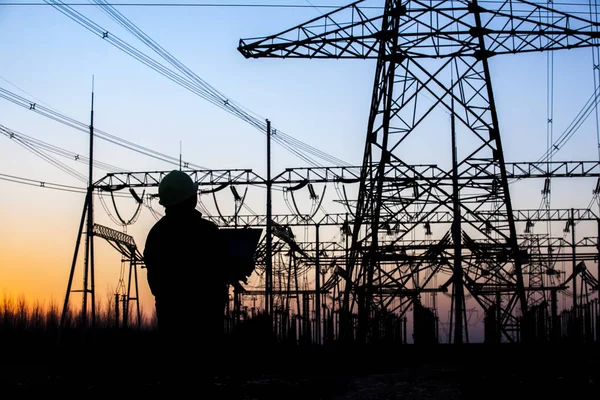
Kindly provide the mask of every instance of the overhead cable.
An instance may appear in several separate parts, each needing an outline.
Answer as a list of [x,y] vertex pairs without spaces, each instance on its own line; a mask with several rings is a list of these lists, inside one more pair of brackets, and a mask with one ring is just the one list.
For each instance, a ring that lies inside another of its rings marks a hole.
[[[81,181],[84,182],[87,180],[85,176],[79,172],[63,163],[57,160],[53,157],[47,154],[43,151],[35,147],[29,143],[22,140],[17,136],[13,136],[11,139],[37,156],[48,162],[64,172]],[[2,133],[6,134],[5,132]]]
[[[102,8],[106,13],[179,71],[174,71],[127,43],[62,2],[57,0],[43,0],[89,31],[178,84],[224,110],[232,114],[253,126],[264,134],[266,134],[267,123],[265,118],[261,118],[246,109],[212,87],[155,42],[130,21],[107,3],[103,2],[95,2],[102,5]],[[321,164],[313,160],[311,155],[336,165],[351,165],[341,160],[298,140],[280,131],[273,131],[272,139],[293,154],[315,166],[321,166]]]
[[[88,134],[90,129],[89,125],[62,114],[54,110],[39,104],[0,87],[0,97],[12,102],[15,104],[65,125]],[[139,153],[173,165],[179,165],[180,161],[177,157],[170,156],[126,140],[96,128],[94,128],[94,133],[97,138],[117,145],[122,147]],[[185,163],[191,167],[199,169],[205,169],[204,167],[188,162]]]
[[[89,164],[89,159],[85,156],[78,154],[29,136],[13,130],[0,124],[0,134],[4,135],[10,139],[17,139],[19,142],[28,144],[38,149],[44,150],[74,161],[90,165]],[[94,159],[93,163],[94,167],[109,172],[127,172],[126,170]]]
[[[230,3],[208,2],[111,2],[106,4],[115,7],[128,7],[145,8],[149,7],[160,8],[280,8],[284,9],[311,8],[315,6],[308,4],[280,4],[250,3]],[[0,2],[0,6],[22,6],[26,7],[47,6],[50,4],[38,2],[24,1]],[[587,6],[587,3],[579,2],[551,2],[556,6],[563,6],[580,7]],[[78,7],[91,6],[92,4],[81,2],[66,2],[61,4],[63,6],[69,6]],[[504,0],[479,0],[478,4],[498,4],[502,5],[507,2]],[[315,7],[326,9],[337,9],[346,5],[344,4],[339,5],[331,4],[324,4]],[[378,9],[383,10],[385,6],[372,6],[362,5],[360,9]]]
[[560,136],[544,154],[539,158],[537,162],[545,162],[551,159],[554,154],[560,150],[579,129],[595,109],[600,101],[600,87],[596,87],[594,92],[586,102],[582,109],[578,113],[570,124]]
[[0,180],[2,180],[37,187],[58,190],[70,192],[81,193],[86,193],[87,189],[83,187],[79,187],[61,184],[54,183],[40,180],[35,180],[16,176],[7,174],[0,173]]
[[[147,35],[137,26],[104,0],[93,0],[98,6],[106,6],[101,8],[106,14],[136,37],[183,74],[203,88],[204,93],[209,96],[208,100],[214,104],[226,106],[225,109],[254,126],[264,134],[267,128],[265,119],[246,109],[232,100],[227,96],[221,93],[201,78]],[[310,146],[279,131],[280,139],[303,151],[328,161],[333,164],[339,164],[344,162],[343,161]],[[292,149],[288,149],[301,158],[306,159]]]
[[[184,8],[293,8],[311,8],[315,6],[304,4],[272,4],[250,3],[211,3],[191,2],[187,3],[183,2],[155,2],[125,3],[107,2],[103,6],[120,7],[131,7]],[[5,3],[0,3],[0,6],[47,6],[50,4],[35,2],[9,2]],[[92,4],[79,2],[65,2],[60,6],[72,6],[76,7],[93,5]],[[319,8],[337,9],[344,5],[318,5]],[[364,6],[365,9],[383,9],[383,6]]]
[[[13,175],[0,173],[0,180],[9,182],[16,183],[39,188],[50,189],[67,192],[83,194],[87,193],[87,188],[55,183],[42,180],[36,180],[28,178],[21,177]],[[131,198],[131,196],[129,195],[117,193],[114,197],[122,197]],[[101,190],[96,187],[95,191],[100,194]]]

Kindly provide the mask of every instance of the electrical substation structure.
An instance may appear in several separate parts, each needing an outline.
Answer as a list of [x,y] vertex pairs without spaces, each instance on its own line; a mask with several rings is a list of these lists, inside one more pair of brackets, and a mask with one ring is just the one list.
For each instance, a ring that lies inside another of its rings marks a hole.
[[[589,208],[566,208],[514,209],[509,187],[512,180],[543,179],[548,187],[551,179],[600,178],[599,161],[506,162],[503,150],[488,61],[493,57],[598,46],[598,22],[526,1],[486,2],[484,7],[476,1],[437,1],[427,2],[386,0],[383,12],[372,16],[355,2],[280,33],[260,39],[240,40],[239,51],[247,58],[294,58],[373,59],[377,62],[362,165],[356,166],[289,168],[279,174],[271,174],[269,165],[267,179],[247,169],[221,170],[184,169],[199,185],[200,196],[231,188],[237,205],[235,215],[204,215],[222,227],[267,227],[256,255],[256,272],[263,275],[264,287],[259,290],[239,288],[235,292],[233,308],[227,310],[233,324],[255,315],[257,295],[263,298],[264,311],[272,317],[278,337],[302,342],[357,341],[362,343],[409,342],[409,319],[414,343],[441,343],[437,301],[448,300],[447,343],[468,343],[471,315],[482,313],[485,343],[520,342],[599,341],[598,271],[590,271],[586,264],[598,263],[599,236],[576,238],[576,227],[582,223],[596,224],[596,232],[600,232],[600,215]],[[240,215],[242,199],[234,188],[240,185],[264,188],[269,192],[276,188],[289,195],[307,186],[317,205],[310,213],[273,214],[269,203],[265,215]],[[167,171],[110,173],[90,185],[78,235],[86,234],[89,242],[95,233],[92,216],[85,231],[84,218],[92,213],[91,198],[94,193],[116,193],[125,190],[156,188]],[[439,108],[449,115],[447,127],[439,123],[435,134],[448,136],[447,158],[434,165],[417,158],[427,154],[427,148],[414,148],[416,136],[429,135],[427,125]],[[315,184],[355,187],[356,198],[349,198],[345,189],[339,201],[347,208],[345,213],[321,213]],[[538,222],[564,223],[563,235],[535,234],[531,228]],[[322,241],[320,233],[324,227],[335,227],[344,239],[340,242]],[[93,300],[93,248],[90,253],[91,277],[85,274],[83,294]],[[298,240],[291,227],[313,227],[315,234],[312,240]],[[143,265],[143,260],[126,245],[133,265]],[[571,308],[560,306],[558,295],[569,296]],[[559,263],[568,263],[572,273],[566,273],[555,266]],[[273,133],[267,120],[267,146]],[[71,286],[70,279],[64,306],[66,311]],[[152,194],[138,202],[150,201]]]
[[[309,213],[271,214],[272,258],[286,257],[286,262],[274,263],[272,287],[258,290],[239,288],[235,291],[234,304],[228,311],[228,319],[232,325],[257,315],[256,299],[268,293],[274,305],[271,312],[277,333],[282,337],[300,342],[329,342],[341,339],[345,288],[352,277],[348,275],[352,232],[356,216],[350,213]],[[546,318],[542,320],[538,311],[533,322],[539,340],[559,340],[574,323],[564,312],[559,315],[558,294],[567,293],[570,297],[577,296],[568,286],[578,281],[586,300],[580,306],[586,309],[587,323],[581,322],[589,337],[597,337],[597,325],[591,317],[598,315],[597,301],[589,301],[590,296],[597,291],[598,281],[585,267],[585,262],[592,263],[598,259],[598,237],[585,237],[575,242],[561,236],[527,233],[527,227],[543,221],[563,222],[573,235],[578,223],[593,223],[600,229],[600,217],[590,209],[525,209],[513,211],[513,221],[525,227],[525,232],[517,235],[520,254],[526,266],[525,275],[529,284],[525,289],[527,294],[542,294],[547,308]],[[401,287],[387,285],[378,289],[379,294],[397,298],[395,302],[390,301],[388,309],[372,319],[377,322],[375,330],[379,340],[396,340],[405,344],[408,330],[415,331],[414,341],[439,342],[436,310],[421,306],[420,298],[439,295],[453,298],[449,252],[452,247],[447,234],[440,239],[431,238],[432,232],[451,224],[454,217],[452,210],[436,209],[424,215],[419,211],[400,213],[388,219],[380,245],[385,254],[393,254],[395,263],[402,259],[418,271],[432,269],[441,283],[433,286],[434,278],[419,285],[405,277]],[[283,193],[318,184],[359,186],[362,166],[350,167],[314,167],[290,168],[272,178],[272,186],[282,188]],[[241,208],[242,198],[234,187],[245,186],[267,187],[266,180],[251,170],[236,169],[232,170],[185,170],[199,185],[200,196],[231,188],[237,209]],[[508,179],[587,178],[600,178],[599,162],[553,162],[551,175],[537,167],[537,163],[506,163]],[[160,181],[169,171],[110,173],[93,184],[93,192],[118,193],[123,190],[156,189]],[[143,260],[131,237],[113,229],[96,225],[93,234],[117,244],[117,250],[131,261],[131,270],[127,287],[134,285],[137,294],[137,266],[143,266]],[[266,227],[269,219],[265,214],[238,214],[232,215],[216,214],[205,216],[222,227]],[[320,241],[317,233],[312,241],[299,241],[291,228],[307,226],[318,228],[333,227],[341,232],[346,242]],[[443,171],[435,166],[415,166],[397,165],[395,179],[399,182],[417,174],[441,181],[444,177]],[[497,308],[486,310],[486,341],[502,341],[496,327],[502,311]],[[416,221],[427,232],[424,239],[397,238],[399,228]],[[255,257],[257,273],[265,274],[267,262],[267,240],[264,234]],[[495,241],[483,239],[470,246],[478,246],[480,253],[468,260],[471,264],[488,253]],[[562,278],[554,264],[574,260],[578,263],[574,273]],[[492,294],[497,297],[514,296],[514,286],[496,286]],[[413,329],[408,329],[406,315],[411,308],[422,317],[413,320]],[[465,221],[471,225],[480,219],[466,214]],[[354,338],[358,333],[358,315],[354,314]],[[302,284],[307,276],[315,282],[310,288]],[[518,328],[512,341],[522,340]],[[145,202],[155,198],[156,194],[147,194]],[[540,301],[529,302],[539,310]],[[92,288],[82,292],[89,297]],[[82,221],[80,235],[85,235]],[[554,277],[552,285],[545,284]],[[352,202],[345,198],[348,207]],[[475,241],[466,236],[465,240]]]
[[[358,334],[360,342],[371,341],[376,330],[372,318],[405,288],[404,282],[414,280],[416,293],[444,268],[452,270],[446,286],[451,289],[453,343],[465,341],[465,295],[472,296],[485,313],[495,312],[495,323],[488,323],[486,336],[514,340],[518,331],[524,341],[531,337],[527,291],[531,290],[524,283],[524,257],[519,245],[488,60],[501,55],[571,49],[598,45],[598,23],[527,1],[504,1],[482,5],[475,1],[437,1],[427,2],[387,0],[382,14],[370,16],[355,2],[278,34],[263,38],[240,41],[239,50],[246,58],[288,58],[377,59],[377,64],[354,222],[342,311],[342,335],[353,332],[353,313],[358,313]],[[379,233],[410,206],[421,204],[421,217],[402,224],[399,240],[406,238],[434,212],[441,209],[453,213],[449,229],[438,245],[422,249],[412,248],[414,262],[379,242]],[[406,154],[421,154],[410,144],[412,136],[424,134],[422,128],[438,106],[451,112],[447,132],[451,139],[447,169],[438,177],[431,179],[405,161]],[[434,97],[434,104],[424,100],[424,96]]]

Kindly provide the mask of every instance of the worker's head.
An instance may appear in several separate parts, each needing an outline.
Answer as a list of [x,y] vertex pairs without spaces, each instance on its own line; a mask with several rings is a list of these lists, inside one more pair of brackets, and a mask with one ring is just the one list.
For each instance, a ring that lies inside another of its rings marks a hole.
[[163,177],[158,187],[159,203],[165,207],[171,207],[190,204],[193,208],[196,205],[197,197],[198,184],[194,182],[188,174],[178,170],[173,170]]

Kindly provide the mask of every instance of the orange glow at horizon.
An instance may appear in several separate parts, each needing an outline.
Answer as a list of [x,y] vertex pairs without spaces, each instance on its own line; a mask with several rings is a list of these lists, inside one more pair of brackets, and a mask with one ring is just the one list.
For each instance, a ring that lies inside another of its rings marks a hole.
[[[49,200],[45,209],[37,208],[18,199],[30,197],[30,192],[39,195],[40,188],[23,188],[19,185],[15,191],[20,193],[0,201],[0,207],[10,211],[3,220],[0,232],[0,301],[11,301],[24,300],[29,306],[38,305],[45,309],[56,305],[62,310],[74,253],[81,211],[82,203],[82,196],[42,190]],[[119,282],[121,266],[121,255],[101,238],[95,238],[95,282],[96,304],[99,308],[113,297]],[[83,289],[83,280],[85,237],[82,234],[68,305],[74,309],[80,308],[82,301],[82,294],[74,291]],[[138,282],[140,306],[147,317],[153,312],[154,301],[147,287],[145,270],[138,268]]]

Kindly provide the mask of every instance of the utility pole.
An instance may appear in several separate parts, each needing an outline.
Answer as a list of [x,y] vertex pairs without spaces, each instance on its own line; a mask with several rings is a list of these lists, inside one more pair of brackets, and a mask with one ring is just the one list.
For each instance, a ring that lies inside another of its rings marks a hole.
[[85,248],[86,246],[83,291],[83,297],[81,315],[81,320],[84,326],[87,325],[87,305],[88,292],[91,296],[91,323],[93,327],[96,321],[95,308],[95,285],[94,262],[94,255],[93,226],[94,222],[93,217],[93,157],[94,135],[94,77],[92,76],[91,110],[90,113],[90,136],[89,149],[88,194],[86,199],[87,203],[87,222]]
[[320,327],[321,321],[321,307],[320,294],[321,290],[320,277],[321,270],[320,265],[320,255],[319,249],[320,245],[319,230],[319,224],[316,224],[316,235],[315,239],[316,243],[315,268],[315,334],[315,341],[317,344],[321,344],[321,331]]
[[265,312],[269,315],[271,315],[273,311],[272,284],[272,216],[271,189],[272,185],[271,176],[271,124],[269,120],[266,120],[267,126],[267,178],[266,183],[267,189],[266,212],[267,216],[266,227],[266,250],[265,293]]
[[572,207],[571,212],[570,224],[571,232],[572,271],[573,281],[573,311],[575,330],[576,340],[579,340],[580,330],[579,319],[578,306],[578,302],[577,295],[578,297],[577,278],[577,267],[576,256],[575,227],[574,210]]
[[464,295],[463,279],[462,260],[461,216],[459,191],[458,182],[458,171],[457,150],[455,120],[454,107],[454,100],[452,99],[451,129],[452,145],[452,183],[453,191],[452,195],[453,211],[452,235],[454,256],[453,265],[453,300],[455,303],[453,316],[455,320],[454,329],[454,344],[463,344],[463,333],[464,325],[463,321]]
[[[597,245],[598,256],[597,269],[597,278],[600,283],[600,219],[597,219],[597,230],[598,234]],[[598,289],[600,292],[600,287]],[[600,333],[600,328],[599,330],[599,335]]]

